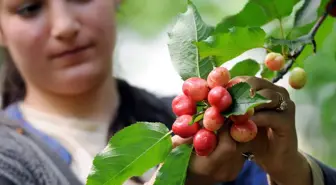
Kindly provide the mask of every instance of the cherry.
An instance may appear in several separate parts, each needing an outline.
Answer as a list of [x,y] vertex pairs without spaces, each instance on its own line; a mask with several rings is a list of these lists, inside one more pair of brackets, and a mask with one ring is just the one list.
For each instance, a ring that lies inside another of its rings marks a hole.
[[251,120],[248,120],[244,122],[238,122],[233,124],[230,130],[231,137],[238,142],[244,143],[250,141],[256,137],[258,129],[257,128],[256,124]]
[[209,90],[209,88],[206,80],[203,79],[198,77],[192,77],[188,79],[183,83],[182,90],[185,95],[189,97],[194,101],[196,102],[198,101],[205,100],[207,97]]
[[210,91],[208,95],[208,101],[211,106],[218,108],[218,109],[220,112],[224,111],[230,107],[232,103],[232,98],[230,94],[226,88],[219,86],[217,86],[210,90]]
[[188,138],[193,136],[197,133],[200,128],[200,126],[198,122],[196,122],[191,125],[188,124],[192,121],[192,116],[190,115],[183,115],[179,117],[178,117],[173,124],[172,129],[173,132],[177,135],[183,138]]
[[307,75],[304,69],[297,67],[295,67],[291,72],[289,78],[289,83],[292,88],[296,89],[300,89],[304,87],[307,81]]
[[217,131],[224,123],[224,117],[221,115],[219,110],[215,107],[210,107],[205,111],[203,119],[203,124],[204,128],[205,128],[210,131]]
[[268,53],[265,59],[265,63],[266,67],[272,71],[277,71],[281,70],[284,66],[285,64],[285,60],[283,56],[279,53],[271,52],[272,53]]
[[230,78],[231,78],[230,73],[228,69],[224,67],[218,67],[216,68],[210,72],[207,78],[207,82],[210,88],[213,88],[217,86],[223,86],[223,87],[229,82]]
[[193,139],[193,144],[197,155],[202,156],[206,156],[210,155],[216,147],[217,145],[217,138],[214,132],[208,130],[203,128],[204,129],[200,129],[196,134]]
[[190,98],[183,94],[175,97],[172,102],[172,109],[175,115],[179,116],[187,114],[190,115],[192,115],[196,113],[196,103]]

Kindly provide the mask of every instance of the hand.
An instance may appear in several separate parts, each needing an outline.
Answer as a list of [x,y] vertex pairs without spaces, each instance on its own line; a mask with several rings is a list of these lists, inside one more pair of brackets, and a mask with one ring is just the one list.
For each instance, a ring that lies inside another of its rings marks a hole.
[[[226,124],[218,133],[219,137],[217,148],[207,157],[202,157],[195,155],[192,157],[186,182],[186,185],[200,184],[207,185],[212,185],[218,182],[226,182],[234,180],[242,170],[245,160],[242,156],[242,152],[251,152],[254,154],[256,163],[260,166],[271,176],[271,180],[278,185],[311,185],[311,181],[310,168],[308,163],[303,156],[299,153],[295,125],[295,105],[290,99],[289,94],[285,88],[277,86],[266,80],[254,77],[239,77],[245,79],[258,93],[272,101],[267,104],[261,105],[255,108],[255,115],[251,118],[258,126],[258,134],[256,138],[249,143],[243,144],[235,142],[231,137]],[[173,138],[174,147],[184,143],[191,143],[192,139],[183,139],[175,135]],[[279,107],[279,103],[281,96],[287,104],[286,110],[280,112],[275,110]],[[148,185],[154,184],[155,174]]]
[[[248,144],[251,152],[254,154],[256,163],[260,165],[270,176],[275,183],[280,185],[303,184],[308,185],[312,184],[310,172],[310,167],[308,163],[298,150],[298,144],[295,123],[295,104],[290,99],[289,94],[285,88],[276,85],[266,80],[255,77],[242,77],[248,82],[257,93],[273,101],[271,103],[265,104],[255,108],[255,114],[251,119],[258,125],[258,133],[256,138]],[[284,110],[275,110],[280,107],[281,102],[285,102]]]
[[193,185],[198,184],[207,185],[211,185],[215,184],[219,182],[227,182],[234,181],[237,177],[243,168],[245,161],[244,157],[242,155],[244,148],[238,145],[230,136],[228,124],[224,124],[222,128],[217,132],[218,138],[218,144],[216,148],[210,155],[205,157],[199,156],[195,154],[192,156],[189,168],[189,173],[186,181],[186,185]]
[[[231,137],[228,131],[228,128],[223,127],[218,134],[218,144],[216,148],[209,156],[205,157],[198,156],[195,154],[192,155],[185,184],[188,185],[194,185],[198,184],[207,185],[213,185],[219,182],[227,182],[235,180],[238,175],[242,169],[245,161],[244,157],[241,154],[243,151]],[[184,139],[176,135],[172,138],[173,142],[173,147],[179,146],[179,145],[187,143],[191,144],[193,139]],[[156,174],[160,168],[159,168],[149,181],[144,185],[153,185],[155,181]]]

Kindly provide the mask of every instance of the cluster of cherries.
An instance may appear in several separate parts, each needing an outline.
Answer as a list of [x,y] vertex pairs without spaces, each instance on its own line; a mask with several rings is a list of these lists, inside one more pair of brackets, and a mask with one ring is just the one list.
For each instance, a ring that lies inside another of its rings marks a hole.
[[[182,88],[183,94],[176,96],[172,102],[172,107],[173,111],[177,117],[172,127],[172,131],[177,135],[183,138],[193,138],[193,146],[198,156],[208,156],[216,147],[218,142],[217,135],[219,129],[230,119],[233,123],[230,129],[230,134],[233,139],[238,142],[248,142],[255,138],[257,131],[257,126],[253,121],[249,119],[254,113],[254,109],[250,109],[243,115],[234,115],[226,117],[221,114],[231,108],[233,99],[228,90],[230,88],[234,85],[243,81],[242,79],[238,78],[231,79],[230,72],[224,67],[218,67],[211,71],[206,80],[198,77],[192,77],[184,81]],[[208,105],[202,110],[197,110],[197,103],[202,103]],[[198,120],[193,119],[198,115],[203,115],[203,119]]]

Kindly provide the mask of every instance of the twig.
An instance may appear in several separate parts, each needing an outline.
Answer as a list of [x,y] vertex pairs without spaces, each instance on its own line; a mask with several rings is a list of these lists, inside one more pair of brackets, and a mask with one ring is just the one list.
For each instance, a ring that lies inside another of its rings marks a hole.
[[[288,73],[288,72],[293,65],[295,61],[303,51],[305,47],[309,42],[313,45],[313,50],[315,54],[317,49],[317,47],[315,39],[315,36],[318,30],[321,26],[324,21],[327,17],[329,13],[328,13],[331,9],[330,7],[317,21],[314,25],[313,27],[308,34],[300,38],[295,41],[288,41],[295,43],[301,41],[301,42],[304,41],[304,44],[301,46],[289,56],[290,59],[282,70],[278,72],[277,76],[271,80],[273,81],[271,82],[275,83],[282,79],[285,74]],[[285,42],[287,41],[282,41],[278,40],[278,42]],[[334,4],[331,6],[335,6],[335,2]],[[309,41],[308,43],[307,40]]]
[[288,61],[288,62],[283,69],[284,70],[279,71],[277,76],[271,80],[273,81],[271,82],[275,83],[281,79],[290,69],[293,65],[294,64],[294,60],[292,59]]

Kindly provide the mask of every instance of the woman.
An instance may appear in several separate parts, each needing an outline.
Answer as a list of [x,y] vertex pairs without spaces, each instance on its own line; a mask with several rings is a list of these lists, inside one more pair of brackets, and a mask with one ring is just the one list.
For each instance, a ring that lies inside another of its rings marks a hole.
[[[160,99],[141,89],[133,87],[123,81],[113,78],[111,61],[115,43],[115,24],[114,15],[118,0],[80,0],[76,1],[60,0],[31,1],[15,0],[0,0],[1,6],[0,14],[1,44],[6,50],[8,57],[3,66],[3,107],[9,120],[3,115],[0,123],[0,181],[2,185],[45,184],[84,184],[90,169],[93,158],[106,144],[107,139],[120,129],[137,121],[159,121],[165,123],[170,127],[174,120],[170,105],[172,98]],[[258,107],[253,119],[261,129],[256,140],[246,145],[237,145],[229,136],[227,129],[220,132],[218,148],[208,157],[194,156],[191,162],[186,184],[191,185],[197,184],[208,185],[218,184],[261,185],[271,183],[282,185],[302,184],[309,185],[334,184],[336,173],[309,156],[304,155],[298,151],[294,120],[295,108],[286,90],[261,79],[255,78],[246,78],[247,82],[266,97],[272,99],[272,103]],[[142,184],[151,177],[129,179],[128,184]],[[174,136],[174,145],[190,142]],[[255,156],[251,162],[241,155],[250,152]],[[152,184],[155,177],[153,174],[152,181],[146,184]],[[274,120],[271,124],[268,120]]]

